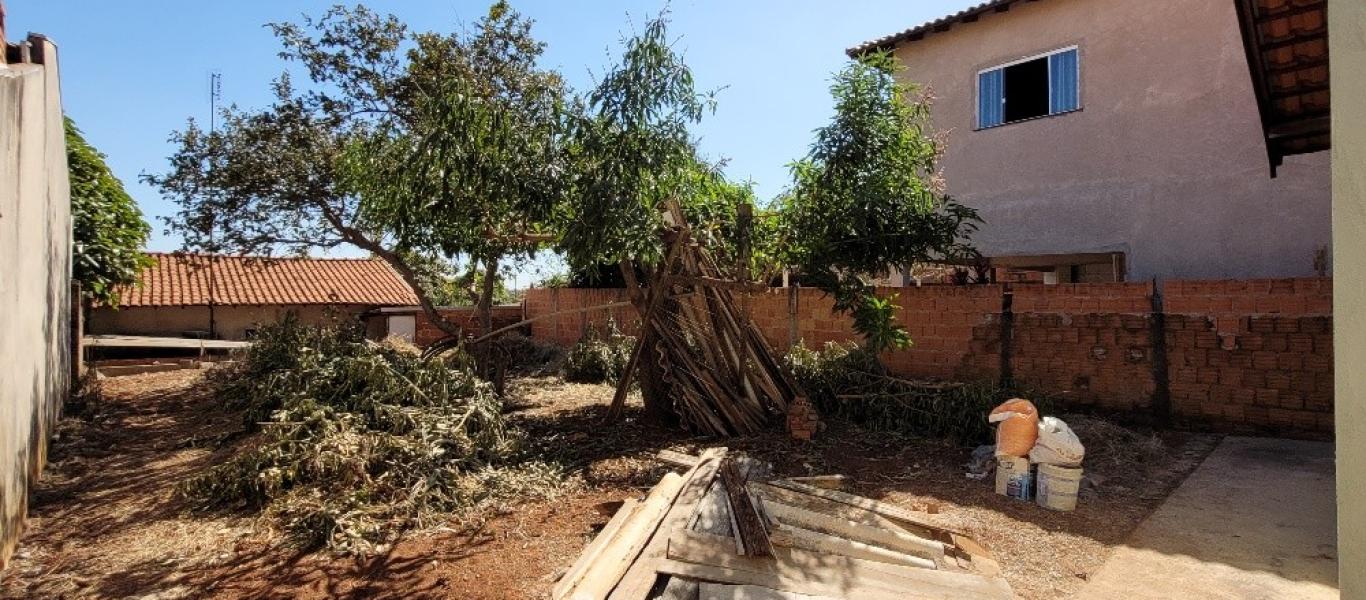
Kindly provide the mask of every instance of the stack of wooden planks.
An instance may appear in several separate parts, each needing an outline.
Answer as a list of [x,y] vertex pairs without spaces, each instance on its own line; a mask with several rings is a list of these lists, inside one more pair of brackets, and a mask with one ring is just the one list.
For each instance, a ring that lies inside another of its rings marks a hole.
[[1013,595],[991,553],[961,532],[927,522],[925,515],[835,489],[843,478],[773,479],[771,466],[758,460],[729,456],[725,448],[712,448],[697,456],[668,452],[659,458],[687,469],[683,475],[668,473],[643,500],[627,500],[552,589],[553,600],[901,600],[905,599],[982,600],[1012,599]]

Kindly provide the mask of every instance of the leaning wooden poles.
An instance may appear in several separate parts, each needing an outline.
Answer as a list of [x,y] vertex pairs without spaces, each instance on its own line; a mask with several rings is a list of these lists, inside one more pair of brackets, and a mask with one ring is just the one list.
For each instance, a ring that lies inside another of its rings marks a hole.
[[645,394],[666,394],[683,423],[697,432],[718,435],[748,434],[761,429],[774,415],[783,413],[799,392],[735,295],[756,289],[754,282],[735,278],[725,272],[703,245],[693,238],[680,208],[672,203],[668,215],[672,228],[663,235],[670,249],[650,280],[641,286],[634,281],[634,267],[624,264],[629,293],[642,318],[641,333],[609,410],[610,417],[620,417],[633,374],[638,370],[658,388],[645,390]]

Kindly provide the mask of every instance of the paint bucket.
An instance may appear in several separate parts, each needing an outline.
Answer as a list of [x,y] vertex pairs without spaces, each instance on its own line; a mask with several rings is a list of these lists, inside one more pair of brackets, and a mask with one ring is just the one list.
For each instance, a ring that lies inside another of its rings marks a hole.
[[996,493],[1020,500],[1031,500],[1033,478],[1031,472],[1029,459],[1024,457],[1002,456],[997,458]]
[[1061,511],[1072,511],[1076,508],[1078,492],[1083,474],[1082,468],[1072,468],[1048,464],[1039,464],[1037,480],[1037,504],[1046,508]]

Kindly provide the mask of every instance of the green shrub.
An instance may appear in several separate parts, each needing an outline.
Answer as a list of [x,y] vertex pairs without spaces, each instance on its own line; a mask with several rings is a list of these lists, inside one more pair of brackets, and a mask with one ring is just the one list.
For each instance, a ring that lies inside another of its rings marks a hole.
[[[452,368],[438,360],[425,360],[398,345],[367,342],[359,329],[348,325],[307,326],[288,316],[278,324],[265,327],[240,363],[220,368],[212,376],[216,392],[232,407],[242,411],[249,429],[260,429],[261,436],[235,457],[188,480],[178,491],[197,509],[242,506],[275,516],[294,540],[305,547],[327,546],[339,551],[363,553],[390,541],[399,531],[463,509],[472,509],[516,495],[527,495],[527,480],[547,482],[564,480],[556,468],[536,463],[518,464],[516,438],[503,423],[501,400],[466,368]],[[557,492],[557,484],[537,487],[545,496]]]
[[608,321],[606,334],[600,334],[596,328],[589,328],[585,335],[566,353],[563,372],[565,380],[570,382],[587,383],[617,382],[625,368],[635,344],[635,338],[621,333],[614,321]]
[[876,357],[855,344],[844,345],[827,343],[822,349],[810,349],[798,344],[785,358],[795,377],[823,415],[842,418],[873,430],[894,431],[927,437],[942,438],[965,444],[989,443],[993,436],[993,426],[987,422],[987,414],[1002,402],[1017,395],[1028,398],[1042,411],[1050,410],[1049,398],[1002,388],[990,382],[976,382],[958,385],[918,382],[890,376]]

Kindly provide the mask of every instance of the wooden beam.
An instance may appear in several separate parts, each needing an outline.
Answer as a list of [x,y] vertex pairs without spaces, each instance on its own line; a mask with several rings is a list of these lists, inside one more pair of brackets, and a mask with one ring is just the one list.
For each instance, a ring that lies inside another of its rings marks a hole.
[[744,479],[740,474],[734,461],[728,458],[722,463],[720,473],[725,489],[731,514],[735,519],[744,554],[748,556],[767,556],[772,554],[765,525],[748,492]]
[[843,488],[848,478],[841,474],[834,474],[832,475],[802,476],[782,478],[786,481],[808,485],[825,489],[829,489],[838,490]]
[[726,453],[726,447],[709,449],[703,452],[698,463],[688,474],[680,492],[676,496],[674,502],[651,535],[649,541],[611,594],[610,600],[645,600],[655,583],[657,575],[653,566],[654,560],[665,557],[671,533],[685,525],[715,476]]
[[[801,507],[828,515],[856,522],[866,526],[879,527],[889,531],[914,533],[889,519],[870,511],[830,500],[796,492],[784,488],[768,485],[751,486],[751,490],[756,493],[765,501],[772,500],[788,505]],[[928,534],[929,529],[917,528],[920,532]]]
[[924,528],[962,534],[967,535],[961,530],[930,522],[915,512],[893,505],[863,497],[835,490],[827,490],[797,483],[776,480],[770,484],[794,491],[839,502],[868,510],[893,520]]
[[722,584],[703,582],[698,586],[698,599],[703,600],[843,600],[843,597],[829,596],[817,596],[777,590],[759,586]]
[[656,454],[656,458],[671,465],[687,468],[692,468],[696,466],[700,460],[697,456],[665,449],[660,451]]
[[782,523],[824,533],[853,541],[879,546],[905,553],[917,555],[938,563],[943,561],[945,553],[945,545],[941,542],[867,526],[851,521],[823,515],[817,512],[773,502],[765,502],[764,508],[770,518]]
[[1010,597],[1007,583],[973,573],[940,571],[867,560],[840,555],[777,547],[772,558],[743,557],[720,550],[716,537],[690,532],[677,532],[671,537],[668,560],[782,577],[840,589],[850,585],[903,593],[913,598],[940,597],[961,600],[984,598]]
[[581,581],[584,574],[608,545],[613,541],[623,525],[637,509],[640,502],[633,498],[624,501],[622,505],[615,514],[581,554],[572,566],[560,579],[552,589],[552,597],[556,600],[562,599]]
[[769,536],[774,545],[792,549],[797,549],[826,554],[832,554],[878,562],[934,570],[937,566],[934,561],[867,543],[827,535],[823,533],[781,522],[775,522]]
[[593,561],[588,565],[579,582],[571,589],[569,597],[575,600],[604,600],[623,577],[637,562],[638,557],[648,541],[664,520],[670,507],[684,486],[684,478],[676,473],[668,473],[660,481]]

